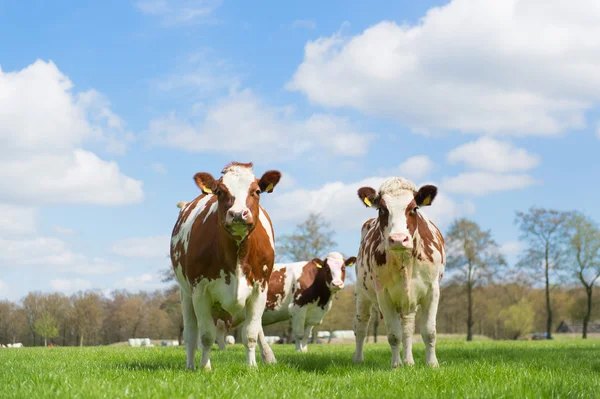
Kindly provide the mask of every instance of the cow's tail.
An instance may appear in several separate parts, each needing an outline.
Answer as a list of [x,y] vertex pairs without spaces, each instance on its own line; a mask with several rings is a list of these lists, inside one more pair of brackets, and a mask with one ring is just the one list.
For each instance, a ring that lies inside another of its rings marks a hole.
[[177,207],[180,209],[181,209],[188,203],[184,201],[181,201],[177,203]]

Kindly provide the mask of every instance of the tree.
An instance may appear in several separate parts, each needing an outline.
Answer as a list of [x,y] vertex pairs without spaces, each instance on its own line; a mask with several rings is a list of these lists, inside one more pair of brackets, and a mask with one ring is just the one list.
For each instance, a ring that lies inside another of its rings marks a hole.
[[515,221],[521,232],[521,239],[525,240],[529,246],[519,263],[520,267],[526,268],[537,274],[542,269],[545,282],[545,294],[547,321],[546,319],[546,328],[547,339],[551,339],[552,329],[552,309],[550,296],[551,272],[556,272],[566,261],[565,239],[568,235],[568,227],[569,213],[550,209],[532,207],[526,212],[517,212]]
[[526,298],[522,298],[518,303],[500,311],[499,316],[503,321],[505,331],[510,335],[512,339],[517,339],[532,331],[534,312],[532,307]]
[[505,265],[505,261],[499,250],[498,246],[492,238],[490,231],[482,231],[475,222],[462,218],[453,222],[449,229],[446,242],[448,247],[446,266],[449,270],[454,269],[458,271],[455,277],[459,282],[465,285],[467,293],[467,341],[471,341],[473,334],[473,288],[479,283],[491,280],[497,268]]
[[37,334],[44,338],[44,346],[47,346],[47,338],[53,339],[59,336],[58,327],[57,323],[53,316],[48,312],[44,311],[40,316],[35,323],[34,327]]
[[79,340],[79,346],[83,346],[85,338],[92,339],[100,330],[102,326],[103,316],[104,311],[103,308],[102,298],[98,293],[89,292],[88,293],[75,295],[72,297],[73,305],[73,314],[74,324],[76,327]]
[[293,261],[299,261],[310,260],[316,257],[322,258],[326,252],[337,244],[332,238],[334,233],[330,228],[330,223],[320,214],[311,213],[305,221],[296,226],[296,231],[294,234],[281,236],[278,241],[277,256],[283,258]]
[[583,339],[587,339],[587,333],[588,325],[592,311],[592,297],[594,284],[600,277],[600,231],[594,221],[580,213],[574,213],[569,222],[570,231],[569,244],[569,249],[572,259],[572,271],[577,280],[583,285],[587,296],[587,307],[583,319]]

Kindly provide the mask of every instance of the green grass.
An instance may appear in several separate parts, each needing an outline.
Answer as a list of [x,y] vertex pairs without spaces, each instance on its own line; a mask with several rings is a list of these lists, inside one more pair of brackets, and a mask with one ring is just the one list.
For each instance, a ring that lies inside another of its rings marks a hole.
[[272,345],[279,363],[271,366],[259,365],[258,369],[250,370],[245,365],[245,353],[242,345],[229,346],[226,352],[212,351],[212,373],[185,371],[185,351],[183,347],[130,348],[126,347],[60,348],[28,348],[0,350],[0,398],[179,398],[384,398],[388,397],[443,398],[600,398],[600,340],[533,341],[504,342],[482,341],[469,343],[443,339],[438,344],[439,370],[424,367],[424,347],[422,343],[414,344],[416,366],[390,370],[391,355],[387,343],[368,344],[365,351],[365,364],[352,365],[353,345],[309,345],[309,354],[295,353],[291,345]]

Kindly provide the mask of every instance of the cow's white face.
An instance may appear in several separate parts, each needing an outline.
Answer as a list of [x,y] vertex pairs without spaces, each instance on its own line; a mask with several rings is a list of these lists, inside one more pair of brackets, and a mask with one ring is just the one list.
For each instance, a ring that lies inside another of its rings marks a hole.
[[323,269],[325,273],[325,279],[327,287],[333,292],[336,292],[344,288],[344,284],[346,272],[346,267],[350,267],[355,263],[356,259],[354,256],[347,259],[344,259],[343,255],[338,252],[332,252],[327,255],[326,260],[314,259],[313,261],[318,267]]
[[392,178],[385,181],[380,187],[378,193],[372,187],[364,187],[358,190],[359,198],[369,207],[374,207],[378,209],[379,225],[385,248],[394,251],[401,251],[412,250],[414,245],[414,236],[418,226],[418,207],[430,205],[437,194],[437,187],[430,185],[425,185],[417,191],[415,185],[406,179],[398,178]]
[[194,176],[196,183],[205,194],[213,194],[217,196],[219,217],[221,225],[233,236],[238,240],[245,238],[254,228],[259,218],[259,203],[261,193],[266,192],[270,193],[280,180],[281,172],[272,170],[266,172],[259,181],[254,175],[251,163],[247,164],[233,163],[223,169],[221,178],[217,181],[208,173],[199,173]]

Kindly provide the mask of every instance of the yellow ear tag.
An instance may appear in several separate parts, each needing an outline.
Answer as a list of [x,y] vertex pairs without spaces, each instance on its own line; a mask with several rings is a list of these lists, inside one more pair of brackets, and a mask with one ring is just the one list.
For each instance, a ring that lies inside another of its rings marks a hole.
[[431,204],[431,198],[432,197],[428,196],[423,200],[422,205],[425,205],[426,206]]
[[347,265],[346,266],[346,267],[350,267],[354,265],[355,262],[352,262]]
[[208,194],[212,194],[212,190],[204,186],[202,186],[202,191]]
[[267,192],[271,192],[273,190],[274,186],[271,182],[267,187],[266,190]]
[[322,265],[318,263],[316,263],[316,267],[318,268],[322,268]]
[[366,205],[370,207],[372,206],[371,202],[370,201],[366,196],[363,200]]

